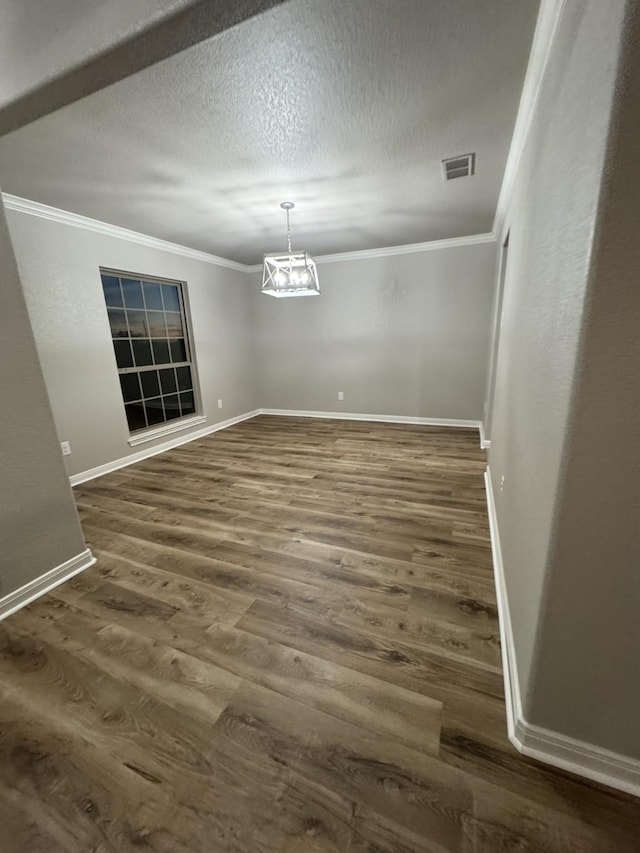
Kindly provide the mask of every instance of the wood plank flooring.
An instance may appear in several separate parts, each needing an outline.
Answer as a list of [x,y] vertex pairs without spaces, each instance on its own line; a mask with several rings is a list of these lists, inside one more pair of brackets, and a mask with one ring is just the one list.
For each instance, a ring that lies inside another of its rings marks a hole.
[[76,488],[80,517],[98,564],[0,624],[0,850],[4,853],[123,853],[140,850],[176,853],[496,853],[518,850],[545,853],[629,853],[640,850],[639,801],[518,756],[507,740],[496,603],[482,474],[486,463],[475,431],[262,416]]

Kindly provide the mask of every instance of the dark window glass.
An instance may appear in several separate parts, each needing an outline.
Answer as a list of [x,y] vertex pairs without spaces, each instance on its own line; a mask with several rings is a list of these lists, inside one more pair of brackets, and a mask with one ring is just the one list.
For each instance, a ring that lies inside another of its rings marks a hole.
[[149,426],[164,422],[165,419],[161,396],[145,401],[145,408],[147,419]]
[[150,341],[141,339],[134,339],[132,343],[134,358],[136,366],[143,366],[152,365],[153,361]]
[[145,338],[149,337],[149,333],[147,323],[145,311],[133,310],[127,310],[127,319],[129,327],[129,333],[132,338],[140,337]]
[[189,366],[177,367],[176,371],[179,391],[190,390],[192,387],[191,371]]
[[134,373],[124,373],[120,374],[120,381],[123,397],[125,403],[133,402],[141,399],[142,395],[138,373],[132,372]]
[[110,309],[108,314],[112,338],[117,338],[128,337],[128,330],[125,312],[124,310]]
[[189,348],[180,284],[167,284],[141,278],[102,274],[102,282],[127,420],[132,432],[195,413],[195,400],[191,367],[188,362]]
[[143,395],[146,398],[154,397],[160,395],[160,385],[158,377],[158,371],[154,370],[147,370],[140,373]]
[[129,428],[131,432],[146,428],[147,424],[145,417],[144,406],[141,402],[134,404],[125,405],[125,410]]
[[170,341],[171,353],[171,360],[174,362],[181,362],[187,360],[186,352],[185,341],[180,339]]
[[180,314],[166,312],[167,337],[180,338],[184,337],[182,318]]
[[181,308],[178,290],[178,287],[174,285],[166,285],[162,284],[162,292],[164,307],[165,311],[181,312]]
[[120,307],[123,305],[123,301],[119,278],[111,276],[105,275],[102,277],[102,281],[106,304],[109,307]]
[[177,389],[175,374],[175,368],[160,370],[160,381],[163,394],[169,394],[174,393]]
[[181,416],[178,397],[177,393],[172,395],[168,395],[163,397],[164,406],[166,419],[168,420],[177,418]]
[[121,280],[124,299],[124,303],[127,308],[138,308],[143,309],[144,305],[141,281],[123,278]]
[[158,283],[152,282],[143,282],[144,299],[147,310],[163,310],[163,306],[161,292],[161,287]]
[[152,342],[155,363],[160,364],[169,363],[171,359],[169,348],[169,341],[165,340],[155,339]]
[[166,338],[167,336],[164,312],[148,311],[147,313],[147,317],[149,328],[149,333],[151,337],[157,337]]
[[129,340],[122,340],[113,340],[113,342],[116,358],[118,368],[128,368],[133,366],[133,357]]
[[179,394],[180,401],[181,413],[184,416],[195,412],[194,397],[193,392],[183,392]]

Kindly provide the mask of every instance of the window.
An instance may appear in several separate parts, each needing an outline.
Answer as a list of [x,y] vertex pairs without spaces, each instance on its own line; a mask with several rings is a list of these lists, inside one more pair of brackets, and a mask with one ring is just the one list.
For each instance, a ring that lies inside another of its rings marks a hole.
[[101,270],[101,277],[127,420],[131,433],[149,429],[196,413],[196,402],[194,392],[193,369],[188,336],[182,283],[153,279],[135,275]]

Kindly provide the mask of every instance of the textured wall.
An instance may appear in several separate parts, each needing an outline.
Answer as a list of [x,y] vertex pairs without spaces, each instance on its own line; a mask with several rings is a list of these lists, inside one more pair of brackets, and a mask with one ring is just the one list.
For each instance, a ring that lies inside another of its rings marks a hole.
[[[626,312],[637,311],[637,255],[628,243],[619,261],[593,243],[594,233],[610,215],[601,195],[625,6],[624,0],[566,0],[533,123],[519,170],[500,243],[511,229],[490,458],[525,719],[611,749],[632,752],[629,728],[616,728],[616,723],[629,724],[631,706],[638,710],[630,637],[638,644],[637,601],[627,597],[636,583],[638,551],[631,546],[638,529],[637,488],[624,473],[625,457],[630,467],[637,457],[630,457],[631,412],[637,405],[637,349],[629,318],[617,325]],[[624,497],[635,501],[635,534],[624,527],[634,522],[615,495],[622,485]],[[600,236],[606,243],[625,222],[620,212]],[[631,159],[623,165],[630,181],[637,167]],[[615,590],[602,597],[613,572]],[[624,394],[630,395],[628,406],[619,407]],[[602,454],[616,459],[610,469]],[[629,608],[634,606],[636,615],[634,628]],[[608,411],[592,405],[599,399]],[[608,549],[616,569],[609,568]]]
[[[320,298],[276,299],[259,294],[259,275],[253,276],[254,323],[258,355],[258,396],[263,407],[478,420],[482,418],[494,273],[494,244],[488,243],[402,255],[319,264],[319,274],[322,294]],[[337,401],[337,391],[344,391],[344,402]]]
[[[593,248],[579,358],[563,465],[563,480],[556,504],[557,527],[548,578],[545,613],[539,629],[538,661],[531,689],[531,713],[541,724],[640,759],[640,678],[637,671],[640,642],[640,283],[640,174],[637,163],[640,132],[640,49],[640,3],[633,0],[624,29],[624,51],[615,91],[612,129],[610,133]],[[563,635],[566,639],[560,650],[556,638]]]
[[[250,353],[248,278],[246,274],[111,237],[12,211],[8,212],[9,225],[40,358],[60,440],[70,440],[73,454],[65,458],[71,475],[126,456],[141,448],[131,448],[99,273],[99,266],[187,281],[199,379],[206,422],[196,429],[254,409],[253,365]],[[217,409],[217,398],[223,398],[224,409]],[[145,449],[161,441],[144,444]]]
[[2,472],[2,487],[0,492],[0,598],[84,551],[85,545],[59,447],[7,229],[3,206],[0,200],[0,280],[2,284],[2,307],[0,314],[0,465]]

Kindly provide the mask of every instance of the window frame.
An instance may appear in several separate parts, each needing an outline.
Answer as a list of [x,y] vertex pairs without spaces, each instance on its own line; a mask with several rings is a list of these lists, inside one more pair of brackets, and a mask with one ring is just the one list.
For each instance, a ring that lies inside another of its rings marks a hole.
[[[122,368],[118,366],[111,330],[109,319],[109,307],[107,303],[102,282],[102,276],[113,276],[120,279],[127,278],[137,281],[172,285],[177,287],[180,304],[180,312],[183,325],[186,356],[186,361],[165,363],[164,368],[186,366],[190,367],[194,402],[194,413],[164,421],[156,425],[148,426],[134,431],[130,429],[126,414],[126,404],[120,387],[119,390],[123,414],[129,435],[128,442],[131,447],[152,441],[163,436],[191,428],[206,421],[206,417],[203,412],[202,401],[191,317],[188,283],[184,280],[172,279],[167,277],[140,273],[104,266],[99,266],[99,279],[112,348],[113,358],[119,385],[120,374],[134,374],[138,376],[152,370],[163,370],[163,364],[148,365],[146,369],[136,366]],[[165,308],[162,313],[167,313]]]

